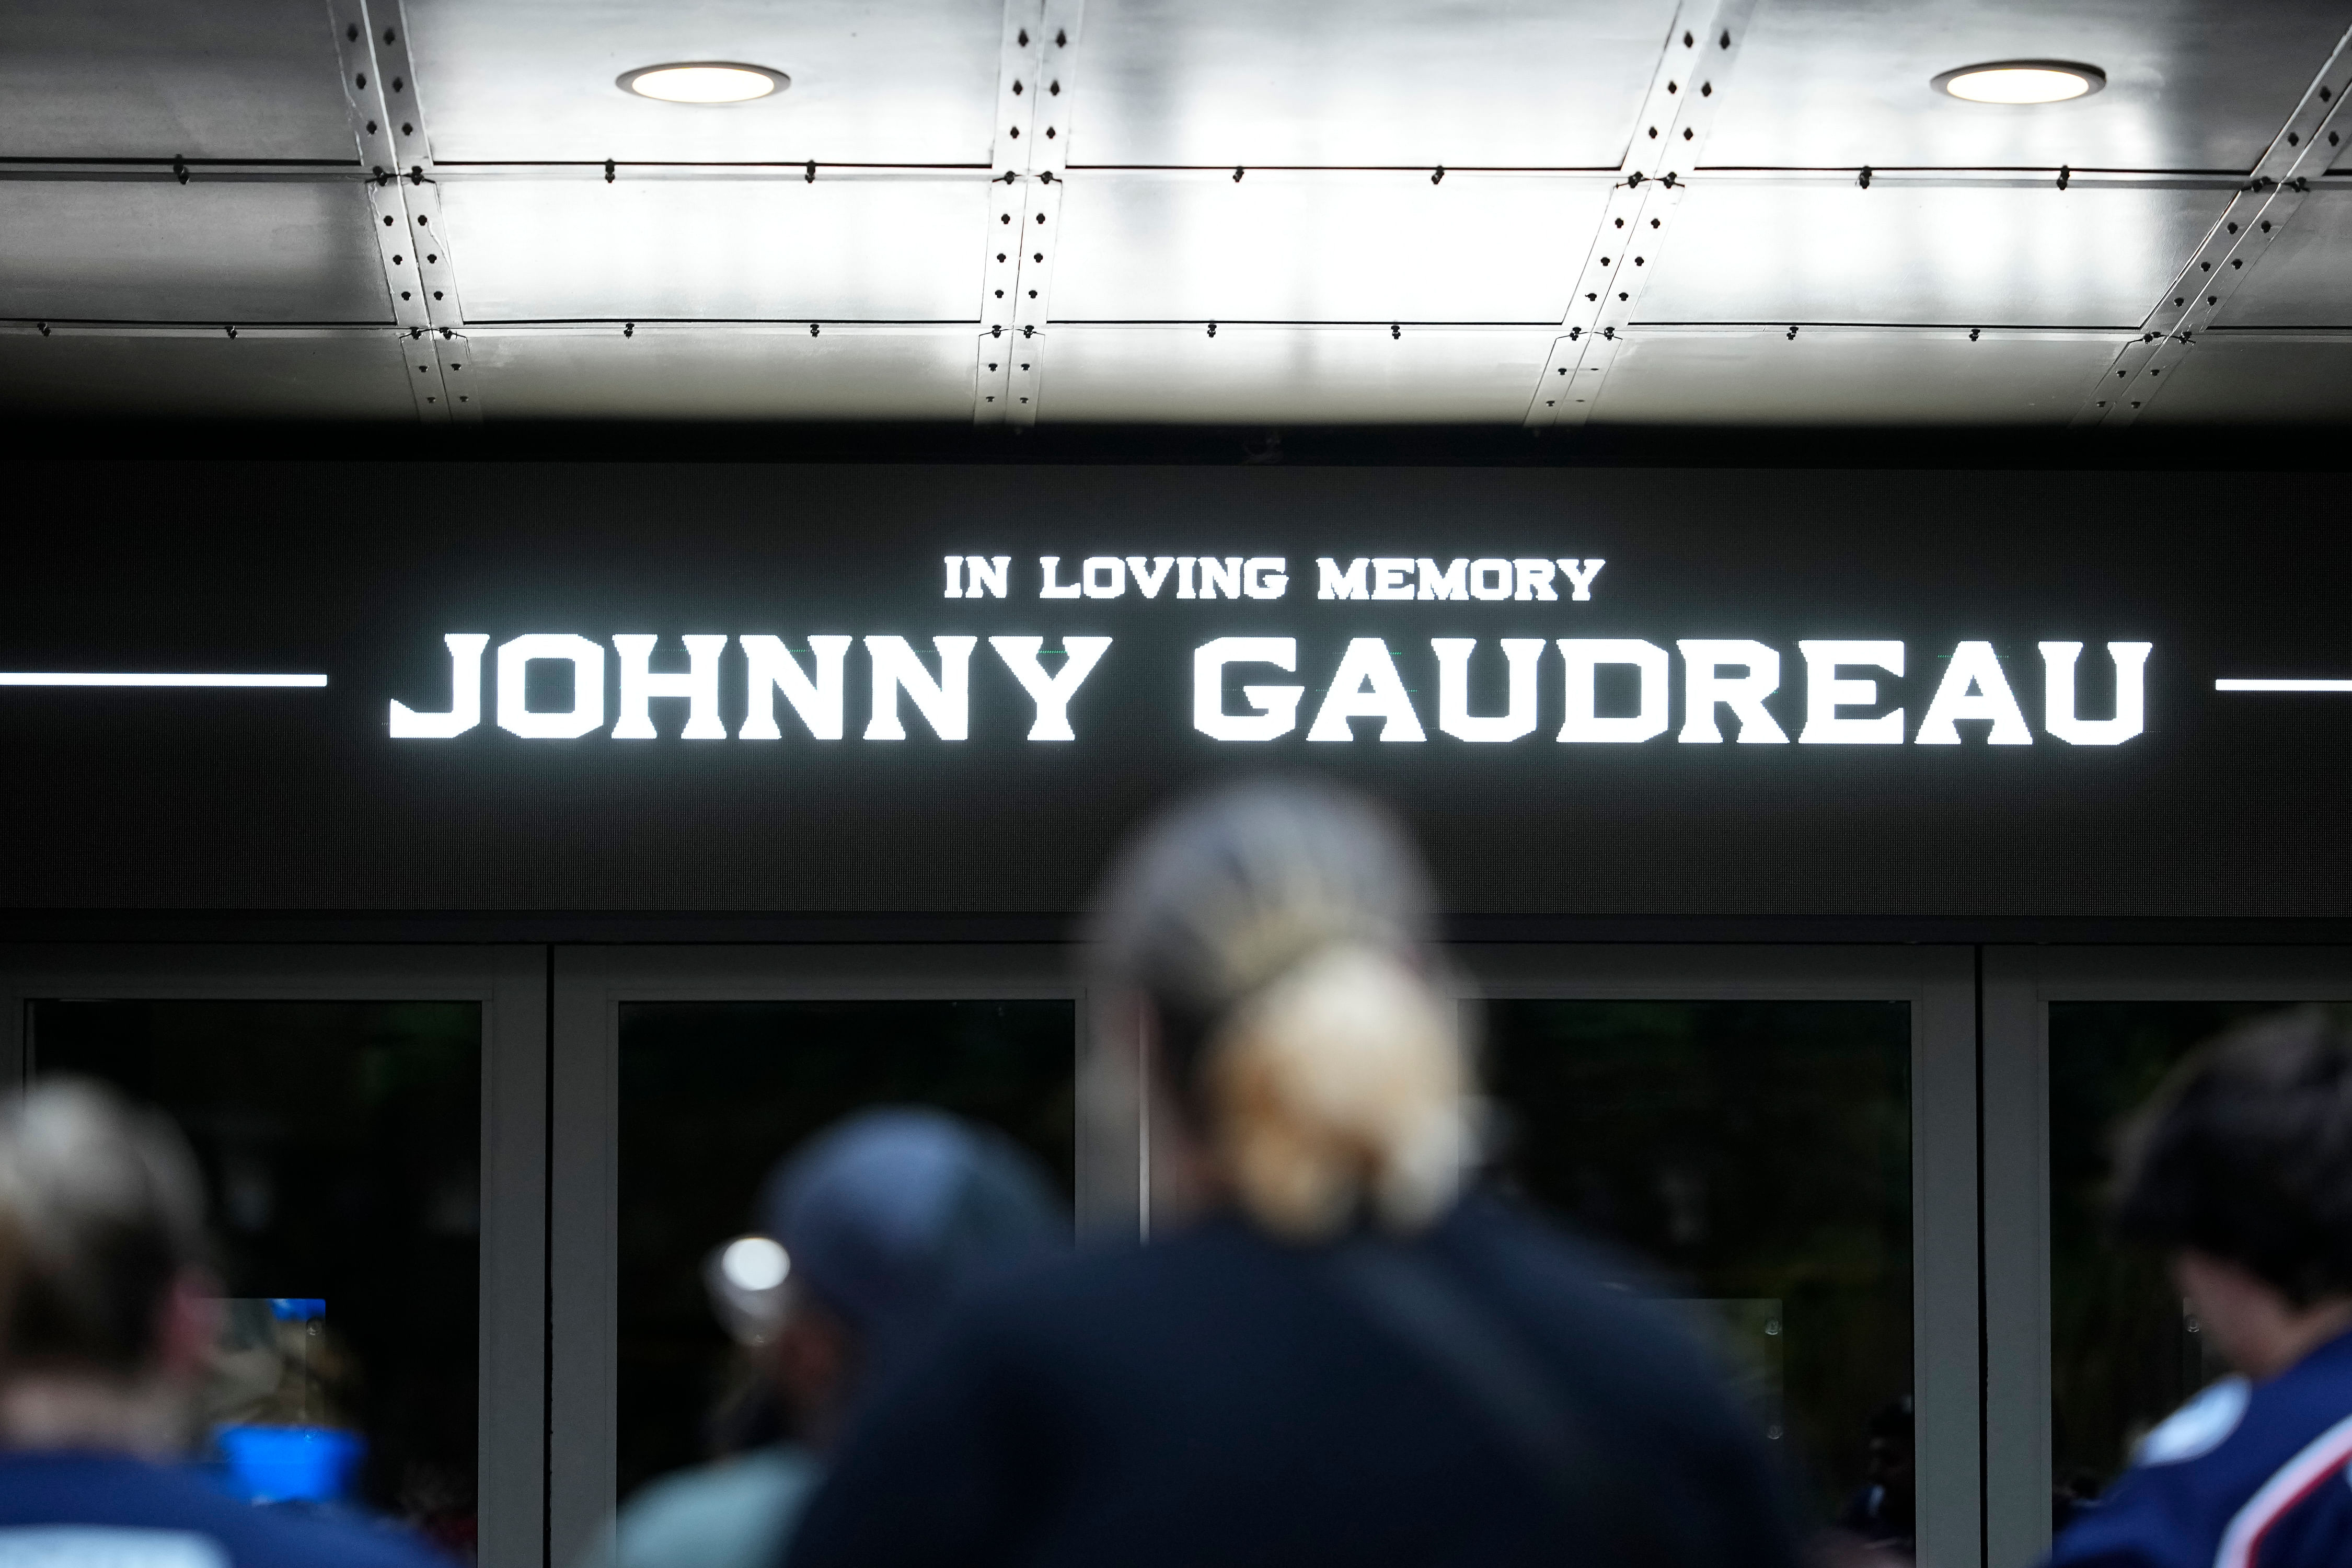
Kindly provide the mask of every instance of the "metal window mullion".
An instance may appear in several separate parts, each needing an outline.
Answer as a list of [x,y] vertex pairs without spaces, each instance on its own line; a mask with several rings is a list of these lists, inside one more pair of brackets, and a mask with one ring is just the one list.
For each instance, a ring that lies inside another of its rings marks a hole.
[[1981,1175],[1985,1367],[1985,1562],[1996,1568],[2035,1562],[2045,1552],[2051,1537],[2052,1446],[2050,1414],[2049,1186],[2047,1119],[2047,1035],[2038,950],[1990,948],[1984,956]]
[[1975,959],[1969,949],[1923,951],[1912,1005],[1914,1368],[1918,1558],[1923,1563],[1973,1564],[1984,1562],[1980,1439],[1983,1416],[1979,1298],[1978,1031]]
[[2031,1562],[2046,1551],[2050,1538],[2053,1471],[2053,1331],[2048,1100],[2051,1004],[2054,1001],[2258,1001],[2352,1000],[2352,954],[2337,947],[2298,950],[2150,948],[2126,949],[1987,949],[1984,963],[1984,1154],[1988,1561],[1996,1566]]
[[20,1083],[30,1066],[25,1036],[27,1004],[41,997],[200,1001],[471,1001],[480,1005],[480,1287],[477,1303],[479,1562],[487,1568],[543,1568],[541,1531],[543,1470],[544,1277],[540,1265],[545,1240],[540,1141],[544,1135],[543,1077],[545,970],[542,950],[532,948],[186,947],[163,945],[97,947],[33,945],[0,952],[0,995],[8,1015],[0,1040],[0,1080]]
[[547,965],[546,949],[515,947],[492,953],[491,990],[484,1016],[478,1402],[480,1523],[476,1557],[482,1568],[542,1568],[545,1563],[546,1413]]
[[1573,999],[1675,1000],[1900,1000],[1910,1007],[1913,1267],[1913,1384],[1919,1439],[1919,1561],[1944,1565],[1982,1563],[1980,1436],[1983,1421],[1979,1314],[1977,1026],[1973,953],[1958,948],[1868,949],[1620,946],[1598,950],[1531,946],[1514,949],[1464,947],[1455,951],[1486,995]]
[[617,1474],[617,1002],[608,984],[618,955],[609,950],[558,948],[554,957],[554,1001],[550,1068],[548,1318],[552,1380],[548,1392],[548,1563],[554,1568],[580,1563],[593,1551],[614,1516]]
[[[617,1476],[617,1341],[618,1041],[620,1008],[627,1001],[714,1003],[730,1001],[1072,998],[1077,1003],[1075,1049],[1089,1029],[1084,989],[1066,973],[1065,951],[977,946],[963,948],[870,947],[558,948],[555,953],[552,1043],[547,1291],[552,1380],[549,1392],[549,1563],[566,1568],[593,1548],[614,1518]],[[1080,1208],[1103,1201],[1088,1184],[1118,1177],[1080,1158]]]

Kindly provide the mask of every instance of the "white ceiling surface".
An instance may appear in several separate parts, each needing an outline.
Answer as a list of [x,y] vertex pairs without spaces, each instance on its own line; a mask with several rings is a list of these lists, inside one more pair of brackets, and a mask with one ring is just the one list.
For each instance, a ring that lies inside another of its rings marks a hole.
[[2340,423],[2352,419],[2352,337],[2317,335],[2252,339],[2224,332],[2209,334],[2177,369],[2174,383],[2143,416],[2158,423]]
[[364,192],[358,184],[165,182],[0,181],[0,314],[89,320],[391,323],[393,318]]
[[[412,0],[408,9],[420,96],[437,160],[455,162],[579,161],[803,162],[988,164],[991,155],[1003,0]],[[770,100],[720,107],[662,104],[623,93],[614,85],[621,73],[653,63],[696,60],[741,61],[768,66],[792,76],[792,88]]]
[[59,327],[46,337],[34,331],[0,331],[0,411],[14,418],[64,415],[184,416],[196,411],[216,417],[286,420],[415,420],[400,341],[388,334],[358,335],[257,330],[229,338],[224,330],[163,335]]
[[1071,174],[1061,209],[1062,246],[1055,280],[1054,317],[1073,321],[1186,321],[1559,322],[1567,310],[1575,273],[1609,196],[1606,179],[1494,174],[1452,174],[1433,184],[1427,172],[1277,171],[1251,172],[1235,183],[1228,172],[1078,172]]
[[2280,235],[2254,268],[2253,273],[2219,313],[2217,324],[2227,327],[2352,326],[2352,190],[2323,188],[2318,195],[2303,203],[2293,224]]
[[354,153],[326,8],[316,0],[205,0],[186,5],[160,0],[9,0],[0,6],[0,158],[216,157],[351,161]]
[[1752,425],[1927,425],[1948,418],[1955,405],[1968,407],[1985,422],[2021,425],[2062,423],[2073,417],[2131,333],[1991,331],[1974,340],[1959,330],[1891,332],[1840,327],[1803,327],[1792,339],[1784,329],[1638,330],[1619,351],[1594,416],[1596,422],[1669,426],[1727,418]]
[[2227,192],[2171,189],[1873,185],[1843,180],[1832,184],[1695,183],[1643,305],[1640,319],[1657,321],[1754,321],[2137,327],[2228,202]]
[[1617,167],[1676,10],[1671,0],[1371,0],[1314,4],[1297,0],[1088,0],[1069,159],[1072,164]]
[[[1884,0],[1766,0],[1759,5],[1705,159],[1705,165],[1811,167],[1902,166],[2249,170],[2352,21],[2352,10],[2325,0],[1962,0],[1958,3],[1890,5]],[[1934,75],[1971,62],[2049,58],[2099,65],[2107,75],[2105,91],[2057,106],[2000,106],[1969,103],[1926,90]]]
[[982,271],[977,242],[988,216],[988,189],[977,171],[957,179],[759,179],[719,184],[667,179],[446,180],[441,189],[443,221],[469,321],[810,318],[871,321],[972,321],[979,302]]
[[[445,348],[487,417],[972,418],[1004,346],[985,324],[1025,322],[1042,420],[1521,422],[1585,304],[1575,296],[1632,196],[1661,218],[1630,272],[1591,416],[1598,423],[2065,423],[2081,418],[2116,363],[2323,69],[2352,80],[2347,0],[407,0],[404,26],[460,316]],[[0,8],[0,364],[12,410],[417,417],[398,363],[385,268],[324,0],[14,0]],[[2149,418],[2344,418],[2352,320],[2352,174],[2324,177],[2144,407]],[[1962,103],[1928,89],[1937,70],[2031,55],[2102,65],[2105,91],[2031,109]],[[733,108],[659,105],[621,92],[617,74],[667,59],[746,59],[792,75],[787,92]],[[1024,227],[1021,316],[986,300],[1005,242],[985,180],[1011,169]],[[1644,133],[1693,103],[1684,75],[1708,86],[1704,141]],[[73,322],[178,324],[197,333],[82,332]],[[1722,17],[1738,48],[1680,49]],[[1622,184],[1674,171],[1674,201]],[[1040,29],[1028,58],[1005,52],[1025,18]]]
[[1055,420],[1134,423],[1248,422],[1255,423],[1466,422],[1515,425],[1522,419],[1557,330],[1424,328],[1370,332],[1327,328],[1223,327],[1213,339],[1201,326],[1076,326],[1052,328],[1045,347],[1044,401]]
[[642,326],[625,338],[618,329],[559,332],[485,330],[472,334],[468,347],[498,405],[509,417],[562,418],[660,417],[707,420],[784,419],[968,420],[973,394],[973,334],[969,328],[835,328],[812,338],[802,326],[753,331]]

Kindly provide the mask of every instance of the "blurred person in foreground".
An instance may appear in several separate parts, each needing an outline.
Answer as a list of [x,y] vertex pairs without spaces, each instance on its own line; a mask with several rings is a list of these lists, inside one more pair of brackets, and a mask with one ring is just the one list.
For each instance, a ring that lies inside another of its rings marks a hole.
[[822,1459],[864,1387],[919,1345],[954,1295],[992,1272],[1021,1265],[1067,1242],[1070,1222],[1034,1159],[1001,1134],[931,1110],[891,1109],[859,1113],[817,1137],[779,1164],[764,1184],[757,1210],[764,1234],[738,1238],[715,1253],[706,1272],[715,1310],[782,1405],[793,1436],[653,1481],[628,1500],[600,1555],[622,1568],[774,1568],[822,1469]]
[[1876,1552],[1908,1559],[1916,1554],[1916,1451],[1914,1400],[1906,1394],[1881,1405],[1869,1417],[1866,1432],[1866,1481],[1840,1512],[1834,1526],[1851,1541]]
[[1143,1247],[1096,1249],[973,1299],[853,1427],[795,1542],[791,1568],[949,1564],[1505,1564],[1787,1565],[1795,1558],[1763,1449],[1727,1403],[1701,1353],[1646,1304],[1601,1283],[1598,1260],[1561,1234],[1491,1197],[1464,1194],[1473,1084],[1456,1006],[1435,968],[1423,873],[1394,826],[1369,804],[1327,786],[1276,783],[1238,787],[1184,805],[1146,830],[1111,878],[1096,931],[1107,994],[1142,1037],[1111,1041],[1108,1061],[1150,1060],[1154,1207],[1181,1211]]
[[0,1329],[0,1562],[73,1568],[445,1568],[444,1560],[398,1526],[320,1518],[237,1501],[183,1461],[198,1436],[197,1405],[217,1336],[219,1286],[205,1266],[202,1180],[184,1141],[162,1117],[129,1109],[106,1090],[84,1082],[49,1080],[0,1105],[0,1280],[5,1280],[5,1327]]
[[2187,1061],[2127,1133],[2115,1219],[2122,1235],[2168,1250],[2174,1279],[2213,1348],[2233,1369],[2146,1436],[2125,1475],[2057,1538],[2050,1560],[2053,1567],[2341,1568],[2352,1554],[2352,1038],[2315,1009],[2265,1017],[2231,1033]]

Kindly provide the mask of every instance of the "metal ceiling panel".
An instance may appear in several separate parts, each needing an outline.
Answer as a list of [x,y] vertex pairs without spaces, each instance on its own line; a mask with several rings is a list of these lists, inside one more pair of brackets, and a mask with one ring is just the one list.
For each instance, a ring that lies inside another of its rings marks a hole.
[[356,153],[325,6],[317,0],[205,0],[201,4],[161,4],[154,0],[11,0],[0,8],[0,156],[24,158],[170,157],[355,161]]
[[2339,423],[2352,419],[2352,336],[2254,336],[2218,331],[2202,334],[2191,351],[2174,367],[2170,382],[2140,414],[2141,423]]
[[1260,0],[1088,0],[1069,157],[1073,164],[1617,167],[1676,12],[1672,0],[1297,0],[1272,6]]
[[1643,321],[1883,322],[1990,326],[2137,326],[2229,200],[2223,190],[2137,187],[2021,188],[1787,183],[1701,178],[1685,197],[1674,238],[1641,306]]
[[[1972,0],[1963,6],[1927,0],[1759,0],[1706,156],[1709,166],[2005,166],[2246,171],[2252,167],[2352,20],[2334,0],[2242,0],[2225,5],[2171,0]],[[2014,58],[2053,58],[2094,64],[2107,73],[2105,90],[2069,102],[2037,106],[1981,105],[1950,98],[1929,86],[1935,75],[1970,64]]]
[[[699,0],[694,5],[646,5],[623,0],[409,0],[412,44],[436,159],[446,161],[628,161],[987,163],[991,157],[1003,0],[799,0],[788,6],[751,0]],[[771,98],[736,106],[690,106],[639,99],[615,85],[621,73],[659,62],[738,60],[786,73],[792,86]]]
[[363,186],[360,183],[206,182],[193,183],[17,181],[0,183],[0,316],[204,322],[391,322],[391,308]]
[[625,337],[614,328],[590,333],[472,330],[467,339],[487,419],[550,418],[971,420],[972,411],[973,338],[970,329],[827,329],[814,338],[798,327],[760,330],[656,327]]
[[2277,233],[2247,278],[2215,317],[2216,324],[2224,327],[2352,326],[2352,193],[2328,182],[2315,182],[2315,192],[2301,203],[2288,225]]
[[1061,327],[1045,333],[1041,422],[1299,423],[1447,422],[1515,424],[1523,416],[1556,329],[1405,328],[1396,338],[1381,328],[1223,327],[1212,339],[1202,327]]
[[399,340],[391,331],[294,332],[272,331],[244,331],[233,340],[223,330],[170,335],[58,328],[46,336],[29,330],[0,331],[0,413],[13,417],[91,416],[139,417],[397,420],[414,424],[417,414],[404,381]]
[[1772,425],[2064,425],[2074,416],[2130,334],[2119,332],[2039,332],[1926,330],[1898,332],[1847,328],[1802,327],[1792,339],[1782,330],[1634,331],[1620,347],[1591,419],[1636,426],[1697,423]]
[[1607,199],[1608,182],[1590,176],[1431,174],[1253,171],[1238,183],[1228,174],[1155,172],[1073,174],[1061,208],[1062,245],[1052,303],[1055,319],[1088,321],[1559,321]]
[[691,180],[678,179],[446,180],[439,186],[444,220],[469,321],[578,319],[977,321],[980,301],[981,249],[989,207],[986,182],[976,174],[958,178]]

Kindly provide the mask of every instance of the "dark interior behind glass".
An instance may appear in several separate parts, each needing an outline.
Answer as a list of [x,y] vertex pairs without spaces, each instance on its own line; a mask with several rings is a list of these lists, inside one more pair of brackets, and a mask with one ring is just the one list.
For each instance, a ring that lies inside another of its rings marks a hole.
[[2277,1009],[2276,1003],[2064,1002],[2049,1007],[2049,1125],[2053,1483],[2062,1499],[2095,1497],[2125,1466],[2142,1435],[2225,1369],[2207,1353],[2197,1326],[2153,1250],[2115,1244],[2105,1221],[2116,1135],[2183,1058],[2233,1023]]
[[712,1316],[700,1279],[703,1258],[717,1244],[753,1227],[755,1194],[770,1167],[810,1135],[856,1110],[881,1104],[934,1105],[1000,1129],[1040,1158],[1068,1196],[1074,1181],[1076,1009],[1069,1000],[636,1004],[621,1008],[619,1081],[619,1495],[761,1433],[754,1381]]
[[1820,1518],[1832,1519],[1868,1484],[1871,1418],[1910,1394],[1912,1384],[1910,1009],[1899,1002],[1645,1002],[1503,1000],[1487,1006],[1487,1075],[1502,1120],[1502,1175],[1573,1226],[1636,1254],[1664,1294],[1686,1300],[1695,1324],[1719,1342],[1765,1433],[1799,1469]]
[[[168,1113],[193,1143],[208,1186],[218,1263],[232,1307],[228,1330],[248,1350],[279,1334],[295,1370],[274,1389],[216,1378],[210,1416],[222,1425],[267,1428],[300,1426],[356,1430],[365,1440],[353,1500],[418,1522],[451,1551],[469,1553],[474,1538],[477,1465],[481,1016],[476,1003],[37,1000],[27,1005],[33,1071],[100,1079]],[[305,1315],[322,1301],[322,1316],[292,1315],[273,1326],[269,1300]]]

